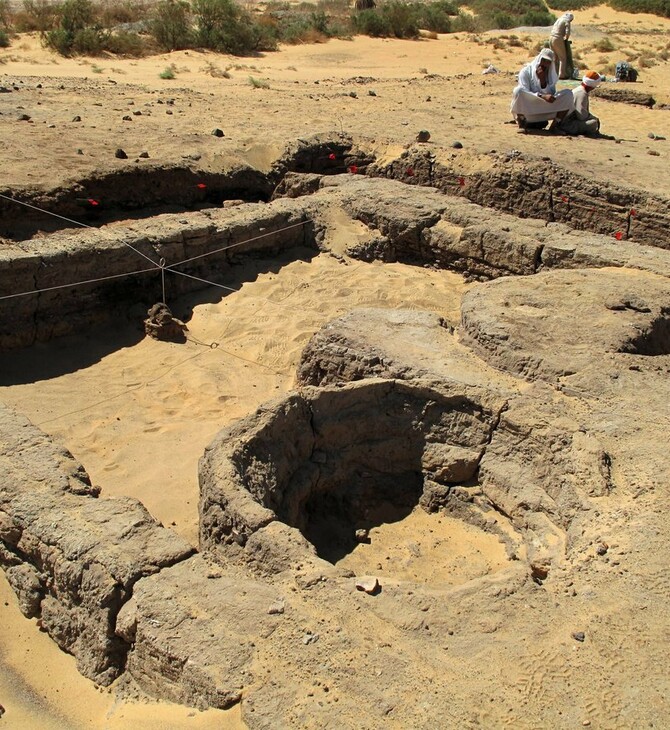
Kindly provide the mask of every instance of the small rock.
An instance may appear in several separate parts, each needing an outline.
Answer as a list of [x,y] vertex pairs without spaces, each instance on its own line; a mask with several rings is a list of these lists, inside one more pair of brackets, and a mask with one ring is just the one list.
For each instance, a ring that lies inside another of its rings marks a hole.
[[432,101],[432,97],[431,96],[427,96],[425,101],[427,102],[431,102]]
[[119,159],[127,159],[128,157],[127,153],[121,148],[118,148],[115,152],[115,157]]
[[376,92],[373,90],[368,90],[368,95],[373,97],[377,96]]
[[132,121],[132,117],[129,115],[124,115],[122,119],[124,121]]
[[314,634],[307,632],[303,637],[303,644],[308,645],[314,643],[315,643],[319,640],[319,636],[318,634]]
[[150,158],[149,157],[149,153],[145,151],[144,151],[139,154],[139,158],[146,159]]
[[454,141],[451,145],[451,147],[457,149],[461,149],[463,148],[463,144],[459,141]]
[[166,109],[166,114],[169,115],[173,115],[173,111],[169,109],[167,111]]
[[83,155],[84,153],[82,149],[80,148],[78,148],[76,152],[79,155]]
[[608,551],[608,545],[604,543],[600,543],[596,548],[596,553],[600,556],[601,556],[605,555]]
[[357,92],[353,91],[350,91],[348,95],[352,98],[357,98]]
[[73,117],[72,122],[81,122],[82,120],[81,116],[77,115]]
[[285,609],[285,605],[283,600],[277,601],[270,606],[268,610],[268,615],[280,615],[284,613]]
[[660,154],[658,151],[654,150],[649,150],[648,153],[649,155],[654,156],[660,156]]
[[576,641],[583,642],[585,641],[585,633],[580,631],[572,633],[572,636]]
[[357,529],[355,532],[355,536],[356,540],[360,543],[366,543],[370,541],[369,537],[369,533],[367,529]]
[[363,591],[371,595],[375,595],[381,590],[381,586],[377,578],[372,576],[366,576],[358,579],[355,584],[356,590]]
[[0,86],[0,93],[12,93],[12,90],[6,87],[2,86]]
[[429,131],[425,130],[420,130],[416,137],[416,141],[420,143],[424,143],[429,141],[430,137],[431,136]]
[[142,111],[140,110],[135,110],[131,113],[135,116],[140,116],[142,115]]
[[18,121],[30,121],[31,119],[31,117],[27,114],[22,114],[18,116]]
[[2,717],[5,712],[5,708],[0,703],[0,718]]
[[220,138],[224,136],[224,132],[220,129],[219,128],[215,128],[211,133],[213,136],[218,137]]

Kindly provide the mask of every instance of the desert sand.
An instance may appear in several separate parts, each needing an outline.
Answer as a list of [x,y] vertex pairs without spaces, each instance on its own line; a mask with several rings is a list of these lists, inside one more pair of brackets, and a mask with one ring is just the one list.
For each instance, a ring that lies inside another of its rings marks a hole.
[[[43,84],[42,95],[22,104],[22,92],[0,96],[0,188],[32,186],[46,190],[99,169],[143,162],[134,158],[148,150],[151,162],[176,160],[199,153],[202,168],[216,170],[238,158],[265,170],[291,140],[331,129],[372,138],[381,156],[395,154],[426,128],[434,145],[448,148],[456,139],[473,152],[516,149],[532,155],[544,155],[598,179],[656,192],[670,191],[669,143],[650,139],[649,132],[670,139],[670,112],[595,99],[593,109],[615,141],[522,135],[506,120],[515,71],[532,56],[531,47],[546,31],[525,29],[474,36],[465,34],[413,41],[360,38],[307,46],[282,47],[277,53],[242,59],[189,51],[139,60],[59,58],[42,49],[36,37],[22,37],[0,52],[0,86]],[[90,333],[2,356],[0,398],[65,445],[106,495],[134,495],[158,519],[197,545],[197,461],[218,430],[295,386],[297,359],[311,336],[328,321],[357,307],[426,309],[457,323],[461,297],[468,286],[459,275],[396,264],[371,264],[322,256],[308,261],[295,261],[271,271],[249,263],[240,282],[229,282],[233,292],[214,303],[201,303],[196,296],[178,306],[192,309],[187,343],[180,345],[144,339],[128,347],[125,335]],[[0,578],[0,702],[7,712],[0,722],[6,728],[243,728],[239,708],[201,712],[169,703],[116,696],[115,687],[100,689],[76,672],[74,661],[20,613],[3,574]],[[412,540],[431,541],[443,575],[463,582],[480,570],[495,571],[502,560],[499,544],[461,524],[423,524],[429,517],[417,513],[408,522],[384,526],[374,543],[385,556]],[[599,7],[575,13],[573,46],[590,68],[598,69],[621,54],[583,50],[604,34],[633,50],[655,49],[667,43],[670,21],[653,16],[623,14]],[[659,104],[670,104],[669,64],[662,60],[642,70],[636,89],[651,93]],[[528,44],[497,49],[488,41],[514,32]],[[378,561],[362,547],[347,558],[350,568]],[[431,580],[432,571],[420,562],[401,566],[418,580]],[[451,539],[480,556],[467,567]],[[174,81],[161,80],[158,73],[171,64],[177,69]],[[128,151],[128,162],[113,158],[118,146]],[[24,106],[32,122],[14,121]],[[267,88],[254,88],[248,77],[267,81]],[[490,76],[480,73],[491,63],[501,72]],[[215,126],[225,131],[221,140],[209,134]],[[228,80],[212,72],[230,68]],[[124,122],[132,109],[144,112]]]

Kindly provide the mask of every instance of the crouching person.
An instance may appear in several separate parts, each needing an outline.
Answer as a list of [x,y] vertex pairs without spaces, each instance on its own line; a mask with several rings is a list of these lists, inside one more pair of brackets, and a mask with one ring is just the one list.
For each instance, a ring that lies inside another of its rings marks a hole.
[[572,93],[568,88],[557,93],[556,86],[558,75],[554,67],[555,54],[549,49],[543,49],[535,59],[521,69],[518,75],[518,84],[514,91],[510,110],[520,128],[544,128],[548,122],[552,121],[551,129],[555,128],[573,107]]
[[566,116],[561,125],[561,129],[567,134],[575,136],[577,135],[598,136],[600,128],[600,120],[590,112],[589,103],[589,95],[602,81],[601,75],[594,71],[587,71],[583,76],[581,85],[573,92],[573,110]]

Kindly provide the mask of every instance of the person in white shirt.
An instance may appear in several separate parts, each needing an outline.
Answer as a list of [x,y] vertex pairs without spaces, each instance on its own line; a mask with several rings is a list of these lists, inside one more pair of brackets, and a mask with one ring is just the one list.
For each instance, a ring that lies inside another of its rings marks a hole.
[[556,70],[560,79],[570,78],[570,71],[568,61],[568,55],[566,41],[569,41],[571,30],[571,23],[574,18],[573,14],[568,12],[563,15],[554,23],[551,33],[550,46],[556,56],[555,62]]
[[556,130],[560,122],[571,109],[573,104],[572,91],[568,89],[556,91],[557,74],[554,65],[555,54],[549,49],[545,48],[529,63],[522,68],[518,75],[518,86],[514,89],[510,110],[518,124],[523,129],[530,127],[543,128],[549,120],[553,120],[550,130]]
[[573,109],[565,118],[561,125],[561,129],[568,135],[577,135],[598,136],[600,128],[600,120],[590,112],[589,103],[589,93],[601,83],[602,79],[596,71],[587,71],[583,76],[581,85],[573,93]]

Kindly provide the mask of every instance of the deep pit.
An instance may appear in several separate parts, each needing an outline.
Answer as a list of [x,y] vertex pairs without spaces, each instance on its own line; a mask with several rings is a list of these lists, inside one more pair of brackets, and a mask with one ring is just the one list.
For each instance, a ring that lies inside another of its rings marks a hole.
[[[272,565],[257,564],[259,570],[283,569],[316,556],[332,564],[349,565],[346,559],[357,549],[358,555],[349,562],[358,565],[363,556],[369,560],[367,573],[377,568],[387,527],[394,522],[402,532],[404,519],[422,525],[421,532],[449,533],[435,517],[431,528],[416,510],[419,503],[428,513],[468,493],[466,489],[450,494],[456,485],[469,485],[476,490],[479,463],[504,403],[486,392],[462,393],[437,384],[366,380],[339,388],[307,389],[223,432],[209,448],[200,466],[201,500],[201,545],[226,559],[265,555],[266,528],[277,520],[299,531],[307,542],[295,540],[289,554],[275,557]],[[481,509],[471,505],[473,524],[483,524]],[[500,538],[502,528],[494,521],[488,528]],[[364,549],[379,537],[381,543],[373,549]]]

